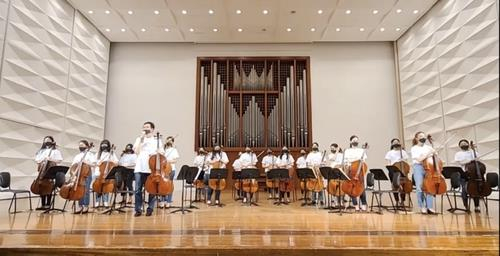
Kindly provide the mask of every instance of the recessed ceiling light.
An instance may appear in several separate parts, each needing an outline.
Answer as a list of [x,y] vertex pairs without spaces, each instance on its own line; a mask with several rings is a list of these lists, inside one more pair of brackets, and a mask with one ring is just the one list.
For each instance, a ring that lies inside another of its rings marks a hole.
[[416,14],[419,12],[418,10],[414,10],[413,13]]
[[133,13],[132,9],[131,11],[130,9],[128,12],[129,15],[132,15]]
[[105,29],[106,32],[109,32],[112,31],[108,28]]
[[396,31],[400,31],[402,29],[400,28],[396,28]]
[[317,30],[315,28],[311,28],[310,30],[311,32],[315,32]]
[[366,30],[363,28],[358,29],[362,32]]
[[262,13],[266,15],[267,14],[270,12],[267,10],[263,10]]
[[209,15],[210,14],[214,14],[214,11],[210,9],[211,10],[208,10]]
[[105,14],[110,14],[110,11],[109,10],[105,10]]
[[351,14],[351,10],[347,10],[346,9],[345,14]]
[[244,30],[242,28],[238,28],[237,30],[238,32],[242,32]]
[[374,14],[378,14],[379,11],[377,10],[373,10],[372,13]]
[[93,14],[93,11],[91,10],[88,11],[89,14]]
[[341,29],[340,28],[336,28],[336,31],[339,32],[340,32]]
[[385,28],[381,27],[383,28],[380,28],[380,30],[381,32],[385,31]]
[[396,11],[397,13],[401,13],[403,11],[401,9],[397,9]]
[[164,29],[165,32],[168,32],[171,31],[167,28]]
[[144,28],[142,28],[141,31],[144,32],[147,30]]
[[194,32],[194,29],[192,28],[189,29],[190,32]]
[[155,10],[154,13],[155,15],[159,15],[161,13],[157,10]]
[[187,15],[187,11],[186,10],[182,10],[181,13],[185,15],[186,13]]
[[214,27],[213,32],[218,32],[218,30],[219,29],[215,28]]
[[317,11],[319,13],[317,14],[322,14],[323,13],[323,9],[322,11],[321,9]]
[[242,12],[242,11],[238,9],[237,11],[236,9],[236,14],[241,14]]
[[121,32],[125,32],[126,30],[127,29],[123,28],[122,27]]
[[293,30],[291,28],[287,28],[286,30],[287,32],[291,32]]

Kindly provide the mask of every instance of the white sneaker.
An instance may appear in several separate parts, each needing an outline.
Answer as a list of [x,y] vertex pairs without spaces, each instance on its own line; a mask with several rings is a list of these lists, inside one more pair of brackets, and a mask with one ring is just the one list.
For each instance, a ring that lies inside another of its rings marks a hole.
[[108,202],[104,202],[104,207],[109,207],[109,203]]
[[95,204],[95,208],[101,207],[100,206],[100,202],[96,202]]
[[365,205],[361,205],[361,209],[362,211],[366,211],[367,210],[367,206]]
[[219,205],[220,201],[219,203],[219,200],[216,200],[215,203],[217,205]]
[[171,207],[171,203],[166,203],[166,206],[164,207],[169,208]]
[[427,214],[427,210],[424,206],[424,208],[421,208],[421,213],[423,214]]
[[247,202],[247,198],[245,196],[243,199],[243,203],[246,203]]
[[290,203],[290,199],[288,198],[286,198],[286,202],[289,203]]
[[359,205],[355,205],[355,210],[357,211],[361,210],[360,209]]
[[159,208],[164,208],[165,204],[164,202],[159,202],[158,206],[159,204]]
[[211,204],[211,200],[207,200],[207,204],[210,205]]
[[429,208],[427,209],[430,214],[436,214],[436,211],[434,210],[435,209]]
[[269,194],[268,198],[271,199],[272,199],[272,194]]

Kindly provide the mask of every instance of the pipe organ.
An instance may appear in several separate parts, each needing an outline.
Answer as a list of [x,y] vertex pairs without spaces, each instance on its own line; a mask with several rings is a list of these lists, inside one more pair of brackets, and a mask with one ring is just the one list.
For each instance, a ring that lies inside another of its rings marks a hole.
[[309,147],[311,143],[310,84],[309,57],[199,57],[197,65],[197,94],[195,140],[195,148],[202,147],[210,148],[216,145],[223,145],[227,150],[232,148],[237,149],[247,146],[254,148],[278,147],[287,146],[291,148]]

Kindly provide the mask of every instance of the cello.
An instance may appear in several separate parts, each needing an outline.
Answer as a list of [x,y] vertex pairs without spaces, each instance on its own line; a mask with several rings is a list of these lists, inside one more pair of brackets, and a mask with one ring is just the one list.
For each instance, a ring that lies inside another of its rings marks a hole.
[[[337,196],[343,196],[346,194],[345,193],[341,188],[340,190],[342,182],[339,177],[339,179],[330,179],[327,185],[327,190],[330,195]],[[341,170],[344,162],[344,155],[342,155],[342,164],[340,165],[332,166],[333,169],[337,168]],[[337,154],[340,152],[336,152],[335,155],[335,159],[337,158]]]
[[[313,166],[313,169],[312,169],[315,176],[315,178],[313,179],[308,179],[306,182],[306,189],[310,191],[317,192],[319,192],[323,190],[324,188],[324,183],[322,175],[320,174],[319,167],[317,166]],[[324,150],[322,154],[322,157],[320,165],[324,162],[324,159],[326,154],[326,150]]]
[[[258,181],[255,179],[244,179],[242,182],[242,189],[244,192],[253,194],[257,192],[259,188]],[[255,157],[257,158],[262,155],[265,151],[265,150],[260,153]],[[250,154],[255,155],[253,152]],[[250,168],[252,168],[251,166]],[[253,168],[255,168],[254,166]]]
[[47,159],[45,159],[42,163],[38,164],[38,174],[37,178],[33,181],[30,187],[31,192],[38,195],[50,195],[54,187],[54,183],[53,181],[48,179],[44,179],[45,176],[48,169],[52,167],[57,165],[55,162],[47,160],[51,157],[52,152],[56,145],[54,144],[50,150]]
[[[277,184],[272,180],[267,178],[267,174],[266,177],[266,187],[270,189],[274,188],[278,188],[279,187],[279,183]],[[277,168],[276,167],[275,158],[276,160],[276,158],[273,154],[272,157],[272,163],[270,168],[269,169],[269,170]]]
[[[289,178],[288,179],[280,180],[279,183],[279,191],[284,193],[285,192],[291,192],[293,189],[292,184],[292,177],[293,175],[292,166],[289,167],[288,164],[288,157],[287,160],[287,164],[282,167],[288,169],[289,172],[288,173]],[[283,157],[283,156],[284,155],[280,156]],[[286,156],[289,157],[289,155]]]
[[90,150],[93,146],[93,143],[90,143],[89,147],[87,148],[80,161],[80,162],[72,165],[69,170],[71,176],[68,182],[61,186],[60,191],[60,195],[63,199],[72,200],[74,201],[79,200],[84,197],[86,189],[86,180],[89,175],[91,175],[91,166],[85,163],[84,162],[86,156]]
[[413,188],[412,181],[408,178],[410,170],[410,166],[407,162],[403,160],[403,149],[400,145],[400,161],[397,162],[392,165],[397,168],[400,172],[404,174],[404,177],[401,177],[401,186],[404,193],[408,194],[412,192]]
[[348,175],[350,179],[343,182],[341,186],[342,190],[347,194],[352,197],[357,197],[361,196],[364,191],[364,175],[368,168],[364,159],[365,154],[368,147],[368,143],[365,143],[362,148],[363,148],[363,152],[361,156],[361,159],[356,161],[352,162],[350,167],[348,171]]
[[485,180],[484,175],[486,171],[486,167],[483,163],[478,160],[476,149],[475,150],[476,145],[470,140],[470,146],[473,151],[473,155],[474,159],[470,162],[465,165],[465,170],[469,181],[467,183],[467,192],[470,197],[477,198],[483,198],[489,196],[492,192],[491,187],[487,184]]
[[[222,179],[209,179],[208,185],[211,189],[216,190],[224,190],[226,186],[226,179],[224,178],[220,178]],[[222,152],[220,152],[219,155],[219,160],[212,164],[212,169],[218,169],[222,167],[223,166],[222,159]],[[215,155],[214,153],[212,156],[212,160],[214,159]]]
[[[425,172],[422,188],[425,193],[432,195],[440,195],[445,193],[447,189],[447,185],[446,184],[445,179],[442,175],[443,164],[442,160],[438,157],[436,153],[429,157],[423,160],[423,165]],[[427,139],[433,148],[434,147],[433,142],[432,136],[428,133]]]
[[103,162],[99,165],[100,174],[99,177],[97,177],[92,186],[93,191],[99,193],[99,194],[106,193],[111,193],[114,189],[115,185],[115,181],[114,179],[110,179],[106,180],[106,178],[111,170],[118,165],[113,162],[109,160],[113,154],[115,149],[114,143],[111,147],[109,154],[108,160]]
[[149,166],[151,173],[147,178],[145,184],[145,189],[149,194],[154,195],[165,196],[173,192],[173,182],[169,178],[167,174],[168,168],[168,164],[165,156],[159,152],[160,146],[160,135],[157,131],[157,152],[149,157]]

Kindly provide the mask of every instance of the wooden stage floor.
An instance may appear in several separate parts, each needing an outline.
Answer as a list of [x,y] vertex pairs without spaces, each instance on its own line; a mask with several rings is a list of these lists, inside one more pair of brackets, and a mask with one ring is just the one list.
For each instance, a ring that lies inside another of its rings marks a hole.
[[[210,207],[197,203],[200,208],[184,215],[179,213],[169,214],[170,210],[156,210],[152,217],[134,217],[132,208],[123,214],[115,213],[110,216],[96,213],[90,213],[86,215],[75,215],[68,213],[39,214],[40,212],[24,212],[13,215],[7,214],[8,201],[0,201],[0,255],[93,255],[97,254],[116,255],[298,255],[360,255],[420,255],[424,254],[455,255],[499,255],[499,234],[498,201],[490,201],[490,217],[484,214],[448,213],[430,216],[416,213],[400,214],[385,212],[381,215],[373,213],[335,214],[312,206],[300,207],[300,202],[281,206],[274,206],[271,201],[261,200],[259,207],[242,206],[240,201],[234,202],[226,191],[223,195],[223,201],[228,204],[224,208]],[[39,199],[33,199],[34,206]]]

